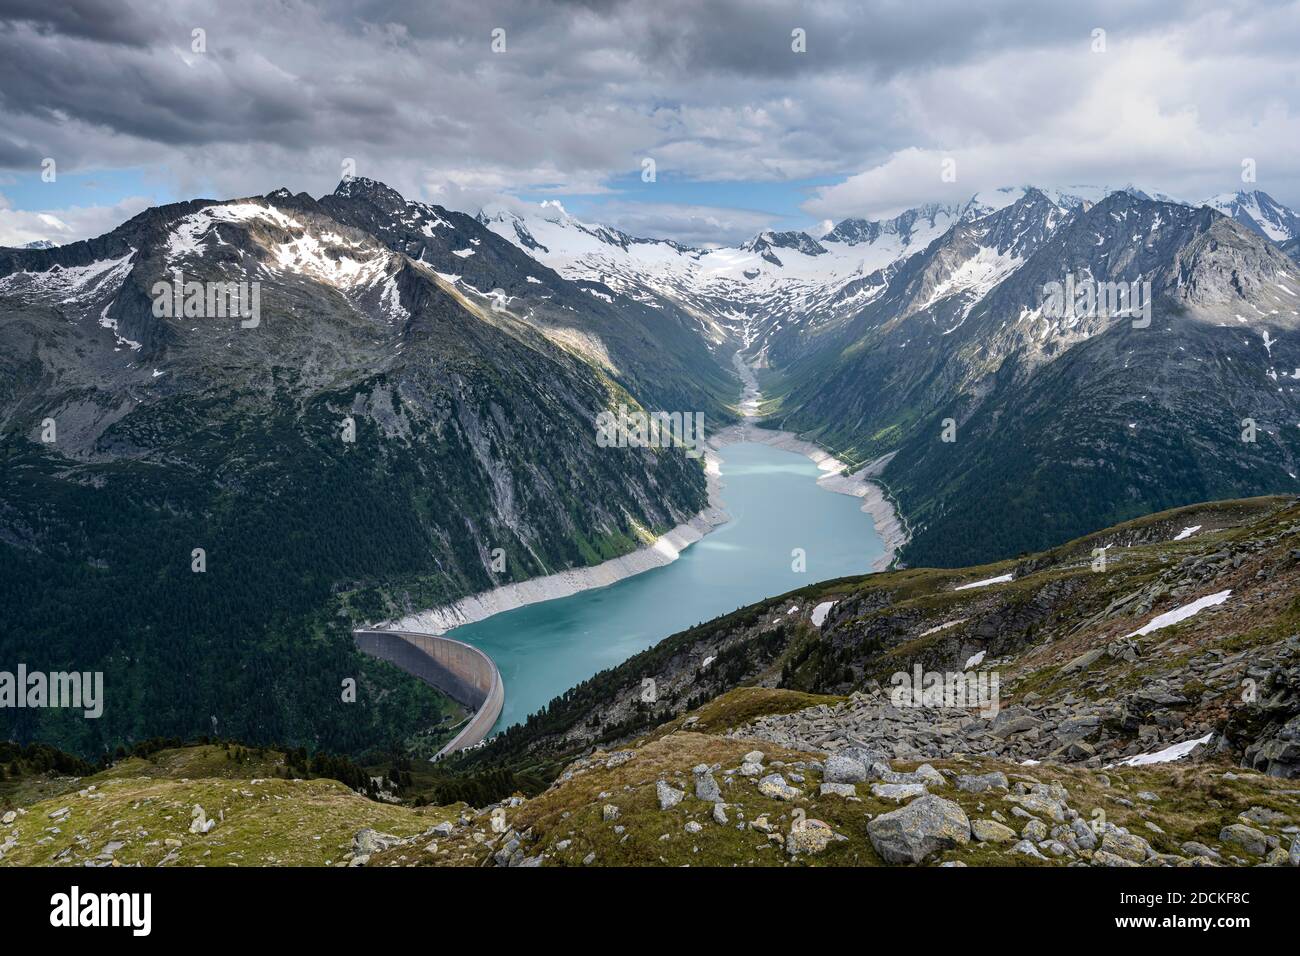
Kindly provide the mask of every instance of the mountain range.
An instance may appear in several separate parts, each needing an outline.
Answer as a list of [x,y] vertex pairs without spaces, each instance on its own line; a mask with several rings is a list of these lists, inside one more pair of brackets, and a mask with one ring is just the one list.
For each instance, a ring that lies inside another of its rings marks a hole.
[[[819,238],[803,233],[764,233],[738,247],[703,250],[628,237],[579,222],[552,203],[533,216],[488,209],[479,220],[569,276],[596,279],[630,299],[675,302],[694,311],[705,334],[729,336],[745,360],[759,368],[768,423],[808,436],[845,461],[867,465],[898,501],[913,533],[903,558],[925,564],[967,563],[1049,546],[1104,523],[1194,501],[1297,488],[1298,275],[1294,254],[1299,218],[1262,192],[1243,192],[1192,205],[1136,188],[1022,188],[984,192],[959,205],[926,205],[885,221],[845,219]],[[1044,288],[1069,281],[1148,289],[1146,315],[1045,315]]]
[[[799,433],[883,485],[910,532],[899,564],[962,566],[1044,549],[1104,525],[1196,501],[1300,490],[1297,216],[1258,191],[1192,205],[1140,190],[1005,188],[879,220],[845,219],[823,235],[765,231],[739,247],[700,249],[578,221],[554,201],[530,210],[492,206],[473,216],[405,198],[381,182],[353,177],[322,198],[285,190],[227,201],[199,199],[150,209],[101,237],[54,248],[0,249],[0,519],[0,648],[34,668],[96,667],[132,697],[102,721],[71,720],[54,711],[6,712],[7,733],[95,753],[147,735],[210,732],[355,752],[419,723],[447,726],[457,709],[437,693],[357,654],[349,628],[449,602],[466,595],[625,554],[701,511],[708,501],[702,463],[677,447],[594,454],[594,420],[610,407],[704,413],[710,432],[741,417],[735,358],[758,373],[761,423]],[[158,314],[174,283],[257,283],[259,315]],[[1050,308],[1044,290],[1095,282],[1136,290],[1119,311]],[[341,678],[372,683],[360,713],[336,703]]]
[[[635,448],[618,455],[592,455],[595,415],[617,405],[702,409],[714,424],[730,414],[717,396],[732,391],[731,381],[678,311],[612,305],[597,288],[563,279],[464,215],[405,200],[379,183],[353,179],[319,201],[284,190],[228,202],[199,200],[151,209],[101,237],[56,248],[0,251],[0,548],[4,613],[0,647],[32,668],[57,670],[73,661],[131,692],[131,701],[100,721],[77,720],[58,710],[4,711],[9,736],[59,741],[89,753],[150,734],[230,732],[252,739],[289,739],[351,751],[448,708],[430,689],[360,657],[348,625],[399,615],[497,586],[625,554],[694,515],[706,504],[705,476],[683,448]],[[258,283],[260,317],[159,316],[159,283]],[[338,703],[345,678],[378,682],[352,711]]]

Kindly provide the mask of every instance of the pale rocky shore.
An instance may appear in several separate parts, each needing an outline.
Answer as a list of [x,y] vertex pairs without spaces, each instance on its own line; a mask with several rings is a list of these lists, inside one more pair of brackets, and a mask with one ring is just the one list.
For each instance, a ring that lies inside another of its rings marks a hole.
[[[846,465],[823,449],[793,433],[760,428],[746,421],[724,428],[707,439],[704,453],[708,500],[706,508],[649,544],[628,554],[589,567],[570,569],[471,595],[449,604],[376,625],[380,629],[392,629],[439,635],[460,626],[481,621],[499,613],[609,585],[675,561],[685,549],[731,518],[722,499],[721,449],[742,442],[756,442],[809,457],[824,474],[816,482],[826,490],[863,499],[861,510],[870,515],[885,551],[871,563],[873,572],[885,569],[908,538],[904,524],[879,486],[868,479],[888,462],[888,455],[849,475],[842,474]],[[753,372],[737,358],[736,367],[744,385],[740,408],[747,418],[755,416],[760,395]]]
[[442,634],[453,628],[487,619],[496,614],[537,603],[570,596],[585,590],[608,586],[627,578],[672,563],[688,547],[730,519],[721,499],[721,459],[714,450],[705,450],[705,465],[708,505],[688,521],[678,525],[652,543],[627,554],[589,567],[571,569],[507,585],[463,598],[455,603],[419,612],[378,626],[383,629],[409,630],[418,633]]

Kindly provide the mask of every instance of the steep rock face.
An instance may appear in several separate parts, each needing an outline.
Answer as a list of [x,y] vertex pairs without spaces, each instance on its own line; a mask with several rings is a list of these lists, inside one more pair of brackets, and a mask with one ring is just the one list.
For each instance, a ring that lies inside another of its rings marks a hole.
[[[637,403],[600,361],[410,255],[359,225],[340,221],[309,197],[278,193],[225,203],[198,201],[150,210],[102,238],[48,250],[0,252],[0,424],[5,435],[0,482],[0,552],[7,609],[0,639],[7,656],[49,669],[66,660],[105,672],[123,702],[98,721],[74,720],[57,711],[6,713],[6,732],[96,751],[139,735],[213,732],[353,748],[391,739],[429,716],[429,696],[410,685],[351,714],[337,708],[339,679],[376,669],[356,659],[346,624],[440,604],[467,593],[624,553],[704,507],[702,469],[677,449],[597,449],[594,417],[618,402]],[[176,280],[257,284],[258,315],[158,314],[158,284]],[[174,694],[178,679],[193,687],[189,695]]]
[[1270,776],[1292,779],[1300,777],[1300,641],[1293,641],[1286,654],[1249,685],[1248,705],[1232,715],[1224,731],[1226,749],[1241,756],[1242,765]]
[[789,249],[807,256],[825,255],[827,250],[807,233],[794,231],[764,232],[741,246],[741,250],[756,254],[769,263],[779,268],[783,265],[775,250]]

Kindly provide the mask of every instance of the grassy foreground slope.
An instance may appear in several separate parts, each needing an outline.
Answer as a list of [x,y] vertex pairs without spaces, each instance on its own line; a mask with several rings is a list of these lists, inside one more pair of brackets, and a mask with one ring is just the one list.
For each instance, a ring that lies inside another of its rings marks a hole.
[[[277,758],[258,764],[228,764],[217,747],[198,747],[162,752],[153,761],[132,758],[99,775],[63,779],[65,790],[26,807],[0,828],[1,865],[392,865],[472,866],[530,862],[542,865],[882,865],[884,861],[866,830],[871,819],[898,809],[898,801],[875,796],[860,784],[854,797],[820,792],[825,756],[735,736],[736,728],[761,716],[828,702],[785,690],[736,690],[618,751],[597,751],[572,766],[542,795],[483,808],[392,805],[365,799],[335,781],[276,778]],[[1285,862],[1300,809],[1295,783],[1237,770],[1224,761],[1101,770],[1061,765],[1022,766],[1004,761],[956,757],[929,763],[950,781],[933,792],[959,805],[971,821],[1001,821],[1018,832],[1031,825],[1013,813],[1015,785],[1065,788],[1067,806],[1091,824],[1099,816],[1145,841],[1120,840],[1058,858],[1043,850],[1041,859],[1016,848],[1020,837],[990,827],[995,839],[970,839],[938,851],[925,862],[1035,866],[1139,857],[1148,864],[1219,865]],[[735,771],[754,752],[762,752],[763,774],[781,773],[799,793],[790,800],[766,793],[759,779]],[[716,767],[725,824],[715,814],[714,803],[695,798],[693,767]],[[953,786],[955,777],[1004,772],[1012,789],[970,793]],[[1254,853],[1219,834],[1236,825],[1262,834],[1265,853]],[[819,820],[832,834],[821,850],[800,844],[799,832],[820,833]],[[195,805],[219,821],[208,833],[191,833]],[[660,809],[659,781],[686,794],[675,807]],[[914,771],[920,762],[895,762],[897,772]],[[1197,843],[1205,857],[1183,849]]]

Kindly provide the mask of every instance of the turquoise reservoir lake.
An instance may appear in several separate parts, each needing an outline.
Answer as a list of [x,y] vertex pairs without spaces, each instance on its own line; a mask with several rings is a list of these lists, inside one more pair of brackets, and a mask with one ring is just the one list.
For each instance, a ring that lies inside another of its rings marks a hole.
[[[480,647],[494,659],[505,682],[505,705],[494,732],[521,721],[562,692],[598,672],[618,664],[676,632],[753,602],[825,579],[868,572],[884,548],[858,498],[826,491],[815,483],[822,472],[804,456],[758,443],[741,443],[722,448],[722,497],[731,520],[685,550],[675,562],[597,589],[513,610],[449,631],[449,636]],[[796,547],[806,554],[806,572],[792,569]]]

